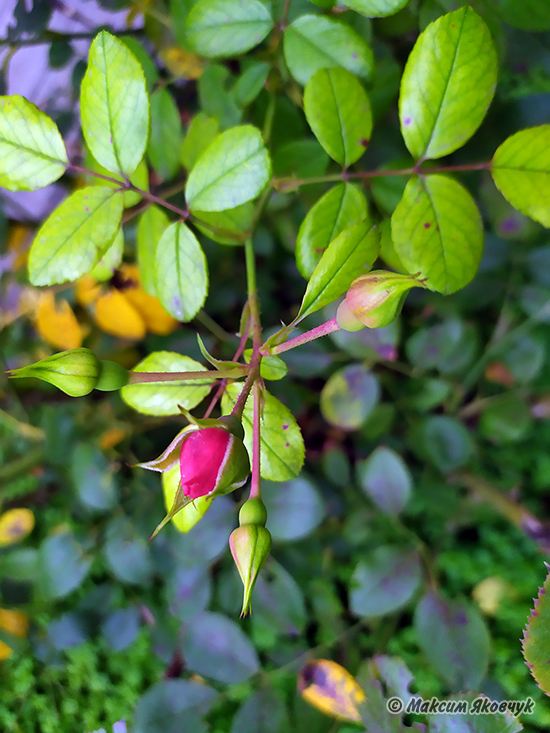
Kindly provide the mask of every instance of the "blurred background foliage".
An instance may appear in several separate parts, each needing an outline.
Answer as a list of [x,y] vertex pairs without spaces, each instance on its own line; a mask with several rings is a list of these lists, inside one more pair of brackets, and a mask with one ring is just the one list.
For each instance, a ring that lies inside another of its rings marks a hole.
[[[310,658],[332,658],[369,686],[381,679],[389,693],[388,674],[374,664],[366,680],[365,660],[393,658],[401,674],[412,673],[412,689],[425,698],[470,690],[498,699],[536,699],[535,712],[524,721],[532,730],[549,728],[550,712],[522,658],[519,640],[549,552],[550,426],[550,241],[547,231],[506,204],[486,173],[467,173],[461,179],[481,204],[485,227],[485,252],[477,277],[451,297],[413,290],[398,322],[379,330],[337,334],[284,355],[290,373],[270,388],[295,414],[306,440],[306,465],[299,479],[263,487],[275,547],[254,592],[252,617],[239,622],[241,583],[226,548],[236,521],[240,492],[216,500],[202,521],[186,536],[170,526],[151,543],[146,542],[164,509],[160,481],[130,464],[158,455],[181,427],[181,420],[136,415],[115,393],[72,400],[41,383],[13,384],[0,375],[0,681],[0,729],[5,733],[84,733],[125,720],[133,733],[286,731],[349,733],[356,725],[338,722],[305,704],[295,686],[299,670]],[[180,169],[215,132],[246,120],[261,126],[271,99],[264,85],[272,60],[268,46],[228,62],[206,61],[186,50],[184,24],[193,0],[107,0],[57,3],[16,1],[3,10],[1,92],[31,95],[15,72],[19,53],[40,51],[43,60],[35,93],[45,94],[52,77],[64,96],[37,99],[80,150],[75,108],[88,43],[100,26],[121,34],[143,63],[153,100],[148,160],[152,185],[177,183]],[[242,250],[202,238],[212,278],[206,309],[192,325],[177,325],[143,289],[133,262],[137,235],[134,218],[125,225],[125,264],[112,278],[108,263],[74,286],[43,290],[29,286],[25,271],[26,253],[38,223],[66,191],[62,181],[38,199],[35,194],[4,195],[0,223],[0,349],[3,372],[84,342],[100,356],[131,367],[152,350],[177,351],[200,360],[196,331],[216,358],[232,358],[245,290]],[[550,7],[546,0],[493,2],[478,0],[471,3],[489,24],[501,59],[496,97],[479,132],[449,160],[457,164],[490,159],[498,144],[516,130],[550,121]],[[373,45],[378,72],[369,90],[375,117],[374,137],[359,165],[366,169],[402,166],[405,154],[395,104],[402,67],[420,30],[439,16],[462,5],[458,0],[414,0],[395,15],[373,20],[334,8]],[[292,254],[303,215],[327,188],[317,184],[272,195],[255,237],[263,325],[268,329],[293,318],[305,286]],[[271,144],[275,175],[318,176],[328,171],[329,159],[308,131],[295,82],[288,78],[273,107]],[[377,178],[369,188],[371,207],[382,217],[391,213],[402,193],[404,178]],[[332,1],[291,0],[288,18],[329,11]],[[283,0],[272,0],[274,17],[281,16]],[[382,254],[392,264],[390,244]],[[335,315],[331,307],[316,322]]]

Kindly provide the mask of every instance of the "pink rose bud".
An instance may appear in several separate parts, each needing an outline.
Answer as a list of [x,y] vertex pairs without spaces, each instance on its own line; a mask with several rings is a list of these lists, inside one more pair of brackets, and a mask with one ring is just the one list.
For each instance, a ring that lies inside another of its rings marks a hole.
[[378,270],[362,275],[354,280],[338,310],[337,317],[338,323],[343,330],[355,331],[365,327],[376,328],[385,326],[392,322],[401,310],[406,292],[413,287],[425,287],[425,281],[418,279],[418,275],[404,275],[387,271]]
[[181,484],[184,496],[194,499],[213,494],[224,494],[244,484],[250,472],[248,453],[241,439],[222,427],[207,427],[189,432],[182,445],[180,458]]

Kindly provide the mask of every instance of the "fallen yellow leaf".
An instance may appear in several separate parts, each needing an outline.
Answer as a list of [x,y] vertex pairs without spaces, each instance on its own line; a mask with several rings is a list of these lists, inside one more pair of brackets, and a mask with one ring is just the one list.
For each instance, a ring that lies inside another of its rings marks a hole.
[[77,301],[81,306],[86,307],[95,302],[101,293],[101,287],[93,278],[88,275],[84,275],[78,282],[76,288],[76,297]]
[[56,301],[52,290],[42,293],[38,303],[35,324],[38,332],[43,339],[52,346],[64,350],[78,348],[82,345],[83,337],[83,331],[69,303],[63,299]]
[[304,666],[300,672],[298,680],[298,691],[307,702],[326,714],[339,719],[361,722],[358,706],[366,699],[364,692],[350,673],[340,665],[330,660],[321,659],[312,661]]

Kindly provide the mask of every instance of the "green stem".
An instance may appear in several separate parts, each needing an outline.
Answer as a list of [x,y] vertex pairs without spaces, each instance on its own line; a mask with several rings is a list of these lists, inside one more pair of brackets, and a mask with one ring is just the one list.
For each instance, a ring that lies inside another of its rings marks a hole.
[[315,177],[302,179],[297,179],[291,176],[272,179],[271,184],[276,190],[282,191],[286,188],[296,188],[305,185],[320,183],[326,183],[359,179],[368,179],[378,177],[382,177],[420,175],[425,175],[435,173],[458,172],[463,172],[481,170],[489,170],[492,164],[491,161],[479,163],[462,164],[447,166],[438,166],[427,168],[421,168],[418,163],[413,167],[401,169],[389,170],[360,171],[354,172],[343,171],[338,173]]
[[182,209],[147,191],[141,189],[128,182],[122,181],[114,177],[105,175],[76,164],[69,162],[68,167],[76,172],[95,177],[117,185],[121,191],[134,191],[152,203],[155,203],[176,213],[180,218],[184,219],[188,218],[190,211]]
[[[200,371],[178,372],[131,372],[128,382],[128,384],[153,383],[195,380],[204,380],[205,378],[214,379],[235,378],[235,370],[230,369],[226,370],[208,370]],[[238,365],[242,367],[245,365]]]
[[260,458],[261,453],[260,428],[261,401],[261,388],[257,379],[253,387],[253,424],[252,463],[251,484],[249,498],[261,498],[261,493]]
[[341,329],[335,317],[317,327],[283,343],[272,347],[268,349],[261,348],[260,352],[263,356],[279,354],[297,347],[309,342],[317,339]]

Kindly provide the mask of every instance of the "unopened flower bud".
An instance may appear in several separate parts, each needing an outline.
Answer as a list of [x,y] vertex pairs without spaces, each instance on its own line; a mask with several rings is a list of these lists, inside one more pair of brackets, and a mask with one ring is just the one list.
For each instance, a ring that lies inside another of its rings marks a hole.
[[112,391],[119,390],[127,384],[130,375],[129,371],[119,364],[115,362],[106,360],[100,361],[100,373],[95,388],[101,391]]
[[342,329],[350,331],[358,330],[363,327],[377,328],[387,325],[392,322],[399,313],[403,304],[405,293],[410,289],[417,286],[424,287],[426,283],[415,275],[405,275],[388,271],[376,270],[356,278],[351,285],[344,300],[338,310],[337,317],[338,323]]
[[34,377],[54,385],[70,396],[75,397],[87,395],[96,387],[100,373],[100,362],[90,349],[84,348],[78,348],[55,354],[30,365],[11,371],[9,377],[20,378]]
[[233,531],[229,540],[231,552],[244,587],[244,592],[241,616],[245,616],[250,611],[251,595],[259,573],[271,550],[271,534],[265,527],[257,524],[244,524]]
[[244,484],[250,472],[250,466],[248,453],[241,439],[223,426],[202,428],[189,432],[182,444],[180,459],[182,493],[192,499],[213,494],[219,495],[227,493]]

